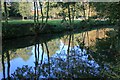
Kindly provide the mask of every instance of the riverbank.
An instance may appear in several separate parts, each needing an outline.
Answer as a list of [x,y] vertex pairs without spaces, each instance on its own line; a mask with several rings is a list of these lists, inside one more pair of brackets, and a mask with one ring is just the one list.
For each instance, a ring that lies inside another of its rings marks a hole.
[[[39,32],[39,34],[47,34],[51,33],[50,34],[63,32],[68,31],[73,31],[77,30],[77,31],[86,29],[91,28],[102,26],[113,25],[115,24],[108,22],[110,21],[91,21],[93,20],[89,21],[83,21],[75,20],[74,23],[73,22],[70,26],[68,22],[61,23],[61,20],[49,20],[47,24],[48,25],[45,25],[44,29],[40,31],[41,30],[37,29]],[[7,25],[5,22],[2,22],[3,27],[2,28],[2,33],[3,39],[7,39],[21,37],[27,36],[34,35],[36,34],[35,27],[37,26],[34,26],[34,21],[30,20],[23,21],[19,20],[12,20],[14,21],[9,21]],[[41,22],[39,25],[40,28],[41,24]]]
[[[93,34],[91,35],[90,33],[89,36],[90,34],[89,38],[91,38],[92,37],[93,41],[96,36],[96,32],[94,32],[95,30],[106,29],[111,29],[110,26],[104,26],[104,28],[102,27],[103,28],[98,27],[100,28],[95,28],[91,30],[90,29],[88,30],[83,30],[78,32],[76,31],[72,32],[74,31],[70,31],[66,32],[68,31],[62,33],[48,34],[42,34],[38,36],[31,36],[21,37],[17,38],[7,39],[2,42],[3,43],[2,48],[3,46],[3,52],[14,49],[22,48],[34,45],[38,43],[40,44],[51,41],[52,40],[64,37],[66,35],[80,34],[86,32],[93,31]],[[101,38],[103,35],[100,35]],[[100,31],[99,31],[100,33],[102,32]],[[94,33],[94,37],[93,35]]]

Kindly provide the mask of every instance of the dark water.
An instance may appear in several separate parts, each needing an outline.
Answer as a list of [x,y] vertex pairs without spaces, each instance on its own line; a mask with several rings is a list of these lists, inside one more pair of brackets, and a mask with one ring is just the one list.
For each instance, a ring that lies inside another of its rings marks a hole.
[[99,29],[88,31],[83,32],[81,33],[76,33],[70,32],[69,34],[43,35],[45,36],[33,37],[29,36],[29,37],[18,39],[8,40],[4,41],[3,48],[3,52],[4,53],[0,54],[0,60],[3,62],[0,62],[0,79],[4,78],[13,79],[23,79],[28,78],[32,79],[43,78],[65,78],[63,77],[70,78],[103,78],[108,78],[119,79],[120,77],[120,38],[119,34],[117,30],[112,28],[101,28],[103,29]]

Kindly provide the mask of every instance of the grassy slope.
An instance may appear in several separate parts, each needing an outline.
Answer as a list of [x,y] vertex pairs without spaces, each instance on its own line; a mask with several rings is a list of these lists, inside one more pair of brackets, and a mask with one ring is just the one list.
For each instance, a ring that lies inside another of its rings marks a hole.
[[[2,21],[3,25],[2,31],[3,35],[2,33],[3,38],[9,38],[18,37],[22,36],[33,35],[35,34],[34,27],[34,21],[32,20],[23,20],[25,21],[19,20],[12,20],[10,21],[9,21],[7,25],[3,22]],[[90,27],[97,26],[107,25],[111,24],[111,23],[104,21],[90,21],[86,23],[87,22],[83,21],[75,20],[72,28],[69,27],[67,23],[61,23],[61,20],[49,20],[47,25],[41,33],[57,33],[65,31],[69,31],[71,28],[71,30],[76,29],[76,30],[80,29],[80,30],[86,27]]]

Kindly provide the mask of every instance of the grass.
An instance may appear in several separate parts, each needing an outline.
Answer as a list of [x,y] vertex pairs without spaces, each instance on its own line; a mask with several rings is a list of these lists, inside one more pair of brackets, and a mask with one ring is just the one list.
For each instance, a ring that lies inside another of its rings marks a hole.
[[[19,24],[17,23],[21,24],[32,23],[34,23],[34,20],[8,20],[8,23],[13,24]],[[60,23],[62,21],[60,20],[49,20],[48,23]],[[42,20],[39,20],[39,22],[42,22]],[[4,21],[1,22],[4,23]],[[44,21],[45,23],[45,20]]]
[[[11,24],[21,24],[34,23],[34,20],[9,20],[8,23]],[[63,20],[57,19],[53,20],[48,20],[48,24],[61,24],[61,21]],[[81,22],[79,20],[75,20],[74,23],[76,23]],[[42,20],[39,20],[39,22],[42,22]],[[1,22],[4,23],[4,21]],[[45,24],[45,19],[44,22]]]
[[[87,21],[83,21],[75,20],[74,23],[75,24],[69,25],[66,23],[61,23],[62,20],[48,20],[48,22],[43,31],[39,32],[43,34],[44,33],[56,33],[72,30],[80,30],[86,28],[90,28],[94,26],[94,27],[99,26],[107,25],[111,25],[112,24],[108,21],[93,21],[95,20]],[[2,34],[3,38],[6,38],[4,39],[9,38],[19,37],[24,36],[33,35],[37,34],[34,32],[36,32],[34,26],[34,20],[12,20],[8,21],[8,24],[4,24],[6,23],[2,21],[2,26],[3,24],[2,30]],[[41,23],[41,20],[40,21]],[[73,27],[70,27],[71,26]]]

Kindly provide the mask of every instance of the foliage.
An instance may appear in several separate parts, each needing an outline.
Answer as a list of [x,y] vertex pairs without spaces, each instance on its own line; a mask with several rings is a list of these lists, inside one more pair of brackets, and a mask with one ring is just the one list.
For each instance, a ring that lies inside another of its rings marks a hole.
[[16,72],[13,73],[11,77],[11,78],[16,79],[35,79],[35,77],[36,77],[32,68],[33,67],[27,67],[29,66],[25,65],[21,68],[17,68]]
[[102,2],[98,3],[93,3],[93,5],[98,13],[98,15],[97,13],[98,17],[105,18],[109,18],[112,22],[116,21],[115,22],[117,21],[117,23],[120,19],[120,13],[119,15],[120,11],[119,10],[120,6],[120,2],[111,2],[103,3],[105,2]]
[[18,10],[22,17],[24,18],[25,17],[29,17],[31,14],[32,10],[31,9],[32,3],[27,3],[29,2],[25,3],[27,2],[22,2],[18,3],[19,5]]
[[[51,3],[50,6],[48,1],[46,5],[46,2],[43,7],[48,9],[44,10],[44,14],[47,16],[46,21],[45,27],[43,31],[40,33],[52,33],[73,30],[73,29],[78,31],[81,29],[83,30],[89,28],[93,28],[93,26],[99,26],[111,24],[115,22],[117,22],[117,24],[120,20],[120,10],[119,12],[120,6],[120,2],[112,3],[84,3],[67,2],[58,4],[56,3]],[[42,73],[40,73],[46,76],[44,77],[50,77],[50,68],[48,67],[52,66],[51,70],[55,77],[67,77],[71,76],[76,77],[86,77],[86,76],[90,77],[103,76],[101,77],[119,78],[119,56],[118,56],[120,53],[120,39],[119,34],[120,29],[117,31],[112,31],[107,33],[108,37],[109,38],[97,39],[95,47],[94,47],[96,51],[95,53],[91,53],[94,57],[95,61],[101,66],[101,75],[97,75],[94,71],[96,71],[94,69],[90,67],[88,68],[86,64],[80,58],[81,55],[79,54],[77,55],[78,57],[72,55],[66,56],[69,57],[70,62],[75,64],[71,66],[69,66],[68,60],[63,60],[60,58],[51,58],[51,61],[49,65],[49,63],[44,63],[41,67],[40,64],[37,68],[39,69],[37,70],[41,69]],[[23,22],[19,21],[15,23],[15,21],[12,22],[8,21],[11,22],[7,25],[3,21],[3,37],[7,38],[16,37],[26,36],[36,34],[33,31],[34,22],[33,21]],[[12,15],[12,11],[17,17],[18,13],[23,17],[22,18],[31,16],[31,3],[27,3],[23,2],[21,3],[11,3],[10,7],[6,6],[4,6],[5,10],[5,17],[8,16],[7,10],[8,10],[10,14],[8,15]],[[31,71],[32,68],[27,66],[23,66],[23,68],[18,68],[16,71],[13,75],[13,77],[19,78],[22,79],[30,77],[30,76],[39,77],[39,75],[36,76],[34,72],[35,71]],[[90,19],[88,14],[92,11],[90,11],[91,8],[96,10],[98,19],[100,19],[100,21],[93,20]],[[49,16],[56,17],[57,17],[57,15],[64,17],[62,18],[66,21],[64,24],[64,21],[61,24],[59,20],[57,21],[47,21],[49,17]],[[85,20],[82,20],[84,21],[74,23],[74,18],[75,16],[79,17],[80,16],[84,16]],[[17,50],[18,55],[20,51],[21,54],[24,59],[29,58],[29,56],[25,57],[23,54],[25,53],[24,49],[22,50]],[[54,68],[51,64],[55,62],[53,61],[56,61],[57,65],[55,63]],[[80,44],[84,49],[84,44]],[[51,11],[48,15],[49,9],[49,7]],[[37,25],[41,26],[41,20],[40,23]],[[71,24],[72,20],[73,18],[73,24]],[[105,20],[110,20],[110,22]],[[59,48],[55,46],[56,49]],[[84,67],[85,69],[81,68]],[[78,71],[81,70],[82,72]],[[62,6],[59,5],[62,4]],[[70,25],[68,24],[69,22],[70,24]],[[82,64],[80,63],[81,61],[82,63]],[[55,70],[59,69],[58,70],[58,71]],[[80,75],[83,74],[83,76]],[[66,19],[69,18],[68,20]],[[72,27],[69,26],[74,26]],[[22,34],[21,32],[22,29]],[[51,44],[53,43],[48,43]],[[53,52],[55,51],[50,51]],[[91,73],[92,70],[92,75]],[[39,72],[37,73],[40,74]],[[27,71],[27,75],[26,73]]]
[[19,7],[19,3],[17,2],[11,2],[10,5],[12,6],[9,6],[10,10],[9,11],[9,15],[10,17],[13,16],[15,17],[20,16]]

